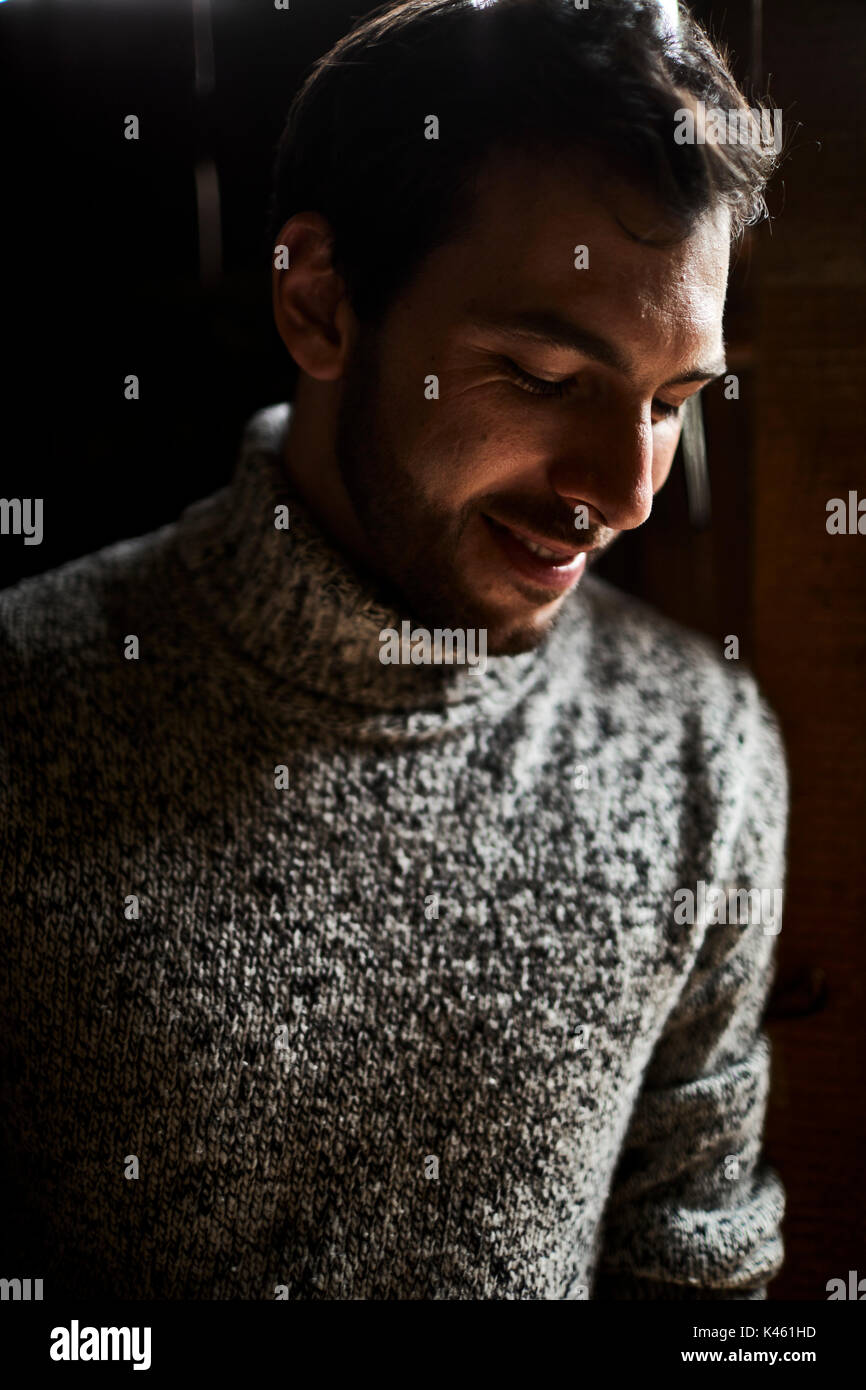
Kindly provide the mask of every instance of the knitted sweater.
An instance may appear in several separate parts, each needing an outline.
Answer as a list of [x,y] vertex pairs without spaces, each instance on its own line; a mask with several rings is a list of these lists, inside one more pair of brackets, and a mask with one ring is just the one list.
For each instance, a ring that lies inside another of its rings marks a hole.
[[[782,886],[788,776],[776,723],[750,675],[695,636],[590,573],[565,601],[559,622],[536,650],[469,665],[381,663],[380,632],[404,620],[332,545],[281,472],[280,450],[290,406],[262,409],[248,423],[232,482],[167,526],[22,582],[0,594],[0,724],[4,1274],[45,1279],[45,1298],[68,1292],[122,1298],[389,1299],[763,1298],[782,1261],[783,1186],[760,1152],[771,1054],[762,1023],[778,930],[677,911],[683,889]],[[289,531],[274,524],[285,502]]]

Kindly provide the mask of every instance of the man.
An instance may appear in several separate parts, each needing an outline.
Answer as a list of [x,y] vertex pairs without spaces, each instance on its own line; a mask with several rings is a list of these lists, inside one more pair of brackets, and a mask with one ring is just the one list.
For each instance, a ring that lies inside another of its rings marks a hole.
[[7,974],[3,978],[6,1167],[20,1260],[51,1289],[127,1297],[345,1299],[762,1299],[782,1260],[783,1187],[760,1155],[770,1051],[761,1027],[779,914],[738,909],[777,900],[783,877],[787,786],[780,736],[752,678],[691,635],[591,574],[593,560],[621,533],[643,524],[674,460],[685,402],[724,369],[722,320],[731,238],[759,214],[770,155],[762,146],[676,143],[676,110],[744,107],[722,61],[685,13],[624,0],[579,9],[556,0],[412,1],[379,11],[327,54],[296,99],[278,156],[273,206],[275,322],[298,373],[293,403],[263,408],[248,425],[232,485],[188,509],[177,523],[18,585],[2,596]]

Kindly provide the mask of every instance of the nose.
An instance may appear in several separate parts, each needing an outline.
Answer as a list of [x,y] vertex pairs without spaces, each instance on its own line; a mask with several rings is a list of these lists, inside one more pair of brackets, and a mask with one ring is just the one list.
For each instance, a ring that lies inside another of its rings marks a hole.
[[599,523],[617,531],[634,529],[646,522],[652,510],[654,446],[650,403],[644,407],[609,409],[604,415],[572,422],[566,428],[561,446],[549,474],[550,485],[572,506],[585,504]]

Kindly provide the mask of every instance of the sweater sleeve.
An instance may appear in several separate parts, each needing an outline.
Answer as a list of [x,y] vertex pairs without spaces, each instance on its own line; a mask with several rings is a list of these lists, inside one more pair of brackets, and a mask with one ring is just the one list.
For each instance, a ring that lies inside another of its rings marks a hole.
[[783,745],[772,713],[752,685],[752,729],[745,745],[743,793],[735,814],[730,854],[722,854],[723,888],[775,890],[776,915],[737,912],[735,924],[714,923],[708,915],[704,937],[685,985],[652,1054],[628,1128],[608,1198],[592,1297],[598,1299],[765,1299],[767,1284],[781,1268],[784,1256],[781,1228],[786,1196],[778,1175],[761,1157],[762,1135],[770,1078],[771,1044],[762,1029],[764,1011],[775,972],[787,830],[788,780]]

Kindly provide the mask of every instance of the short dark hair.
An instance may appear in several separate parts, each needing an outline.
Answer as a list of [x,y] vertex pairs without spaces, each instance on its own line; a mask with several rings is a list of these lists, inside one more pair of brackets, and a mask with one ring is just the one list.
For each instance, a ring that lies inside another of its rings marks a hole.
[[[763,191],[776,159],[767,139],[740,143],[675,143],[675,112],[703,100],[707,109],[749,110],[723,55],[682,4],[675,35],[658,0],[594,0],[583,10],[569,0],[402,0],[381,6],[360,22],[315,64],[293,102],[277,152],[269,221],[271,246],[293,213],[316,209],[334,230],[333,264],[345,280],[351,304],[360,321],[376,325],[434,248],[464,231],[472,218],[473,177],[490,154],[507,150],[573,155],[580,146],[598,152],[608,167],[649,189],[685,235],[699,216],[721,203],[730,206],[732,238],[767,214]],[[425,139],[425,119],[434,114],[439,120],[439,139]]]

